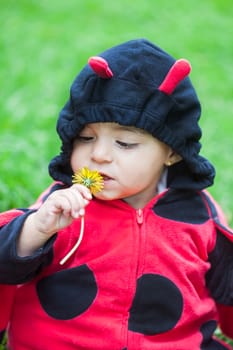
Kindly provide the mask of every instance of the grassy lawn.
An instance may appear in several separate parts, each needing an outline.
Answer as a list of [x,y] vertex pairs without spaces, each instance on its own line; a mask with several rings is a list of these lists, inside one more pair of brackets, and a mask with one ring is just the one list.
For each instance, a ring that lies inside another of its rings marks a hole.
[[184,57],[191,61],[193,68],[191,76],[202,103],[203,111],[201,123],[204,133],[202,154],[214,162],[217,172],[215,186],[209,190],[222,206],[231,225],[233,224],[233,204],[232,147],[233,121],[232,117],[233,105],[233,47],[232,42],[233,28],[232,24],[233,8],[231,0],[207,0],[203,1],[193,0],[133,0],[104,1],[94,0],[68,0],[64,1],[46,0],[1,0],[0,21],[1,25],[0,38],[0,76],[1,88],[0,111],[0,162],[1,166],[0,187],[0,211],[15,207],[22,207],[32,203],[38,195],[51,181],[48,175],[47,166],[51,158],[59,153],[60,144],[55,131],[57,116],[68,97],[70,84],[90,55],[96,54],[110,46],[132,38],[145,37],[167,50],[177,58]]

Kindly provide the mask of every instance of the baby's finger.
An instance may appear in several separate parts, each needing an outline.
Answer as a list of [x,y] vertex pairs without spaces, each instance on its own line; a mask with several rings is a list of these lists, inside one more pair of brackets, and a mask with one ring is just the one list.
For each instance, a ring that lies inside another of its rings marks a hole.
[[82,196],[88,200],[88,201],[92,199],[92,195],[90,191],[91,190],[86,187],[86,186],[79,184],[75,184],[70,188],[72,189],[76,191],[77,191],[82,194]]
[[69,197],[61,193],[59,197],[58,195],[52,202],[51,200],[51,207],[49,211],[50,214],[58,215],[62,213],[65,217],[71,216],[72,209],[72,205],[71,201]]
[[80,216],[83,216],[85,211],[84,209],[87,204],[88,204],[90,200],[89,200],[84,197],[84,195],[89,198],[91,197],[89,195],[88,197],[88,192],[85,191],[85,188],[83,192],[82,190],[84,189],[75,188],[71,187],[66,193],[70,202],[71,208],[71,213],[72,217],[76,218]]

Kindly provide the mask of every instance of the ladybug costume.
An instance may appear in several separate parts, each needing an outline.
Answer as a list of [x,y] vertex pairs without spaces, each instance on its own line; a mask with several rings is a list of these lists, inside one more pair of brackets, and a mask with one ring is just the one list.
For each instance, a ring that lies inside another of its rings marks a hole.
[[[220,210],[205,188],[211,185],[215,174],[213,166],[206,159],[199,155],[201,131],[198,125],[200,114],[200,105],[193,87],[188,77],[190,66],[186,60],[176,60],[159,48],[148,41],[140,39],[118,45],[96,57],[92,57],[73,83],[70,98],[59,116],[57,130],[62,142],[62,153],[51,161],[49,171],[55,181],[29,209],[11,210],[0,215],[0,298],[1,302],[0,331],[8,330],[9,350],[39,350],[43,349],[80,350],[154,350],[169,349],[186,350],[190,348],[197,350],[221,350],[230,348],[212,335],[219,323],[229,336],[233,336],[233,330],[229,318],[233,313],[233,232],[227,227]],[[80,219],[75,219],[70,226],[61,230],[31,256],[18,258],[16,248],[17,238],[27,217],[36,210],[52,192],[69,187],[71,183],[70,157],[74,138],[86,124],[94,122],[117,122],[123,125],[133,125],[147,131],[170,146],[182,157],[182,161],[171,166],[164,173],[159,192],[144,208],[136,210],[122,200],[104,201],[94,198],[86,208],[85,217],[85,234],[77,251],[61,266],[60,261],[74,245],[78,238],[80,230]]]

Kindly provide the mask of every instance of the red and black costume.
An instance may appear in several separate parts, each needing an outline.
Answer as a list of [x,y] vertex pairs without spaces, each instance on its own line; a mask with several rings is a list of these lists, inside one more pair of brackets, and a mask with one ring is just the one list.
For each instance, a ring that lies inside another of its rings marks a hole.
[[[9,315],[10,323],[9,334],[10,348],[17,350],[54,348],[58,350],[89,349],[101,350],[108,349],[131,350],[174,349],[187,350],[192,343],[192,349],[227,349],[212,337],[218,322],[216,303],[233,306],[233,290],[231,281],[233,280],[233,233],[223,226],[212,201],[206,192],[168,190],[157,196],[142,210],[135,210],[121,200],[107,202],[94,199],[86,210],[86,221],[84,238],[76,254],[69,259],[63,267],[58,262],[67,253],[77,240],[80,228],[80,219],[74,221],[72,225],[61,232],[31,257],[18,258],[15,249],[17,238],[24,221],[31,211],[11,212],[12,216],[21,214],[2,228],[0,236],[0,253],[8,263],[0,263],[1,282],[22,284],[17,287],[3,286],[5,299],[1,306],[2,315]],[[63,185],[55,185],[50,190],[57,189]]]
[[[92,58],[73,83],[69,100],[61,112],[58,121],[57,130],[62,142],[62,153],[52,160],[49,167],[50,174],[57,182],[43,194],[36,205],[26,210],[14,210],[0,215],[0,295],[1,305],[0,330],[4,331],[8,326],[10,350],[39,350],[43,349],[70,350],[188,350],[222,350],[228,347],[212,336],[219,322],[229,336],[233,336],[233,326],[226,321],[233,313],[233,232],[226,227],[214,201],[204,189],[212,184],[215,173],[213,166],[206,159],[199,155],[201,131],[198,125],[200,114],[200,105],[194,89],[188,77],[189,66],[185,60],[177,61],[162,50],[146,40],[134,40],[107,50],[98,57]],[[80,219],[74,220],[70,226],[62,230],[31,256],[22,258],[17,257],[16,242],[25,220],[46,198],[51,192],[71,185],[72,172],[70,162],[73,140],[86,124],[97,122],[114,122],[124,125],[131,125],[145,130],[171,147],[182,157],[182,161],[168,168],[166,190],[157,195],[142,209],[135,210],[122,200],[104,201],[93,199],[86,209],[84,238],[76,253],[62,266],[59,262],[76,243],[80,230]]]

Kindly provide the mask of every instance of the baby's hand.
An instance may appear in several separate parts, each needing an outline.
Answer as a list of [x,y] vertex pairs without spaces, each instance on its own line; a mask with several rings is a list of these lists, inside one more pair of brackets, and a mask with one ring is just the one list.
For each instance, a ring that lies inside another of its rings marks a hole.
[[73,220],[79,217],[84,215],[86,206],[92,198],[90,190],[86,187],[82,185],[76,184],[67,189],[59,190],[52,193],[46,200],[39,209],[34,215],[34,226],[37,230],[45,235],[50,236],[55,233],[59,230],[71,224]]

